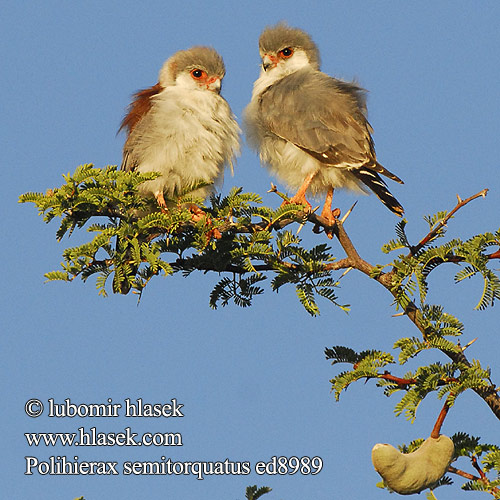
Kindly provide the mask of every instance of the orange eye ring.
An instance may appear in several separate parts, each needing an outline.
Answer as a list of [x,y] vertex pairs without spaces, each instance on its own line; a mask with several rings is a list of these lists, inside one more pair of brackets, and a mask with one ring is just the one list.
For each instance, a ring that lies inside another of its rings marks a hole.
[[207,73],[203,70],[198,68],[194,68],[196,69],[191,70],[190,74],[194,80],[201,80],[206,78],[207,77]]
[[283,58],[289,58],[293,55],[294,51],[293,48],[289,47],[286,47],[278,52],[278,55]]

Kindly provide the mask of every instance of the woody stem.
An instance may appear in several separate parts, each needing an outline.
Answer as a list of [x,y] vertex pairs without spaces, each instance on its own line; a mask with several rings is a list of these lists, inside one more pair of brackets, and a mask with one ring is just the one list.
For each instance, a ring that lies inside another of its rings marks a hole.
[[430,437],[436,439],[439,437],[442,425],[445,419],[450,407],[450,402],[451,394],[450,394],[444,404],[439,414],[433,429]]

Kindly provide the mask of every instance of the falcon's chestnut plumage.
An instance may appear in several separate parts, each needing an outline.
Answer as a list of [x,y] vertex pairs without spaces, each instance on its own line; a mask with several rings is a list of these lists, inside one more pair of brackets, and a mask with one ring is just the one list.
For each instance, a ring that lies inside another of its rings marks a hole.
[[225,164],[230,166],[239,149],[239,128],[227,102],[220,95],[221,82],[225,73],[224,63],[220,55],[212,48],[199,46],[177,52],[165,62],[159,74],[159,82],[152,87],[136,93],[120,128],[126,130],[128,134],[123,151],[122,169],[143,172],[160,172],[161,176],[140,186],[143,195],[154,195],[162,208],[166,206],[165,197],[172,199],[186,192],[200,183],[210,184],[193,190],[191,195],[206,198],[213,188],[212,184],[222,181]]
[[322,214],[332,224],[338,212],[330,210],[334,188],[346,188],[364,192],[368,186],[388,208],[399,216],[403,215],[403,208],[389,191],[380,174],[402,184],[400,179],[377,162],[373,141],[371,135],[372,129],[367,120],[365,90],[355,84],[332,78],[319,70],[320,61],[318,49],[308,34],[301,30],[280,23],[263,31],[259,40],[259,48],[262,61],[262,69],[259,77],[254,84],[252,99],[245,111],[245,123],[248,143],[259,152],[261,160],[276,176],[297,192],[289,201],[300,204],[308,204],[305,196],[308,191],[313,195],[326,194],[326,199]]

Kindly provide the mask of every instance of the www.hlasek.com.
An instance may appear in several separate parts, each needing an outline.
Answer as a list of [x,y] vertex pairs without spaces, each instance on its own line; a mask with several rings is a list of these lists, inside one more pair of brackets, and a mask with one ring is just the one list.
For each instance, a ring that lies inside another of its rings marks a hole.
[[137,433],[132,432],[131,427],[126,427],[123,432],[98,432],[95,426],[86,431],[84,427],[79,427],[76,432],[68,433],[25,433],[25,437],[29,446],[37,446],[41,445],[50,446],[55,446],[59,445],[66,446],[159,446],[183,446],[181,433],[152,433],[148,432],[144,433],[139,437]]

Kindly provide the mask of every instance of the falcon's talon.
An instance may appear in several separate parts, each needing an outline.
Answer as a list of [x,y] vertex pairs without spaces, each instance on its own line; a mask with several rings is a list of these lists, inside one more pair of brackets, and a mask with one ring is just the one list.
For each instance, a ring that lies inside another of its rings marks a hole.
[[334,234],[332,230],[328,229],[329,230],[325,229],[325,233],[326,235],[329,239],[333,239]]
[[165,202],[163,190],[155,195],[155,197],[159,206],[162,211],[165,211],[167,207],[166,200]]
[[330,216],[325,218],[327,219],[329,223],[329,227],[324,227],[324,231],[326,235],[329,239],[332,239],[334,234],[333,229],[336,225],[337,223],[337,219],[338,215],[340,215],[340,210],[336,209],[339,212],[333,211],[331,211]]
[[340,209],[339,208],[333,209],[335,210],[326,209],[324,208],[320,215],[329,222],[329,225],[332,226],[336,224],[337,220],[341,213]]
[[217,240],[222,238],[222,235],[218,228],[213,228],[206,233],[206,241],[207,245],[212,239],[217,239]]
[[305,211],[310,212],[312,212],[312,206],[305,198],[302,200],[295,200],[292,198],[288,199],[290,200],[284,200],[281,205],[281,206],[294,204],[292,205],[302,205],[306,207]]
[[[199,207],[195,204],[194,203],[189,205],[188,210],[192,213],[192,217],[191,220],[196,223],[203,219],[203,218],[207,216],[206,212],[204,211]],[[207,224],[211,224],[211,220],[207,217]]]
[[327,200],[323,209],[321,213],[321,217],[325,219],[329,223],[328,226],[330,227],[324,227],[324,231],[326,235],[329,239],[332,239],[334,234],[333,231],[333,227],[336,225],[339,215],[340,217],[341,211],[338,207],[332,210],[328,207],[331,202],[331,196],[327,196]]
[[161,194],[156,195],[156,197],[155,197],[157,201],[159,209],[161,213],[166,214],[168,213],[168,208],[166,202],[164,198],[163,192],[159,193]]

